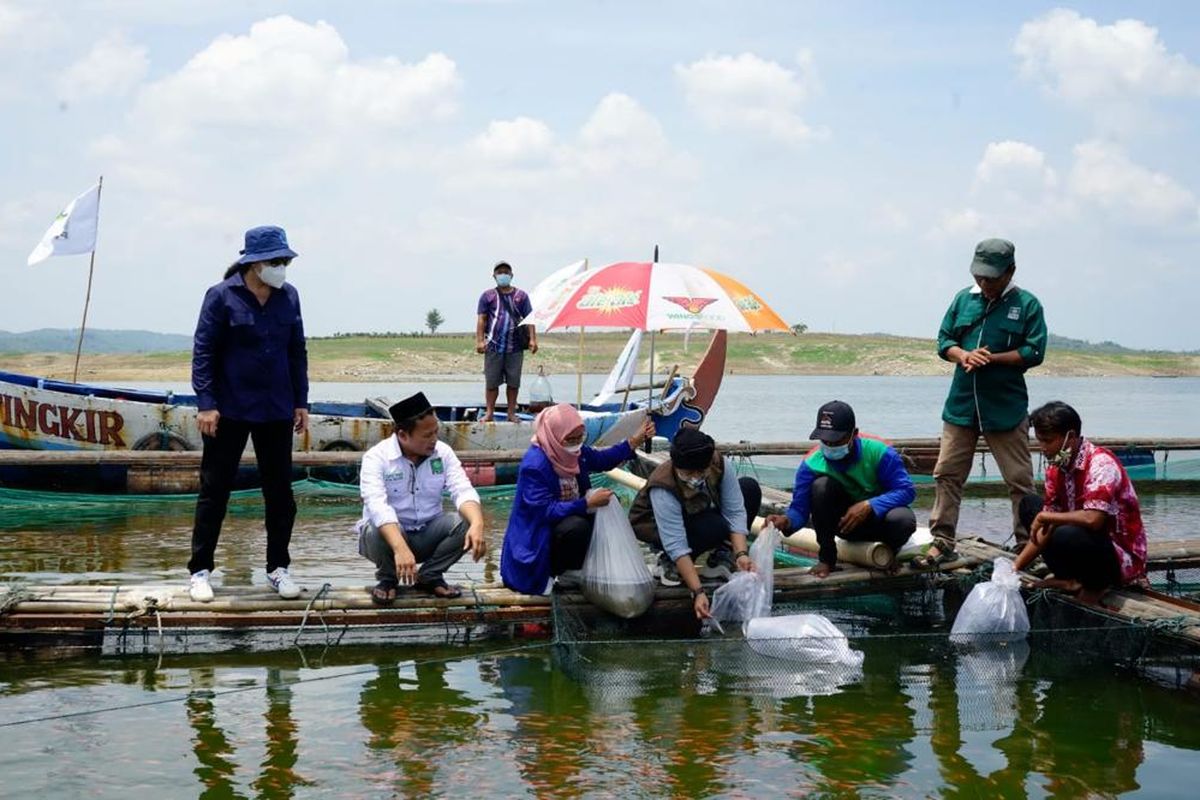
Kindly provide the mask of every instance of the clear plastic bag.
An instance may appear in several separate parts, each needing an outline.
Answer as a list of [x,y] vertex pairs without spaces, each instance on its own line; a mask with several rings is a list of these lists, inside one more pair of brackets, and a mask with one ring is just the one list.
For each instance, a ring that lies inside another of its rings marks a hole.
[[1020,582],[1012,561],[1006,558],[995,558],[992,579],[976,585],[967,597],[955,618],[951,633],[951,640],[958,642],[1014,641],[1025,638],[1030,628],[1026,607],[1020,592]]
[[[755,652],[772,657],[802,662],[808,664],[841,667],[852,672],[862,667],[864,654],[851,648],[845,634],[826,618],[814,613],[751,619],[745,626],[745,636],[749,645]],[[857,678],[851,673],[848,678]]]
[[711,627],[723,633],[720,621],[735,621],[746,622],[757,617],[770,616],[773,596],[774,553],[781,536],[774,526],[768,525],[759,534],[749,549],[749,554],[756,567],[754,572],[738,571],[724,584],[714,591],[710,607],[711,621],[706,621],[706,627]]
[[545,373],[543,365],[539,365],[537,374],[530,388],[528,401],[531,409],[543,409],[553,404],[553,394],[551,385]]
[[627,516],[615,495],[596,512],[592,539],[581,571],[583,595],[592,603],[620,617],[628,619],[636,617],[648,610],[654,599],[655,581],[645,561]]

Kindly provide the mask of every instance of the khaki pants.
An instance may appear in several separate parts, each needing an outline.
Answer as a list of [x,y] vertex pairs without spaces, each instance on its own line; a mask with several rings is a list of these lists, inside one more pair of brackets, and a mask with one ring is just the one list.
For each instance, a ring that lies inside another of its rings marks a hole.
[[[944,422],[938,458],[934,471],[935,487],[935,501],[930,517],[930,528],[940,551],[954,545],[964,482],[969,475],[980,431],[975,428],[959,426]],[[1012,506],[1013,533],[1018,543],[1023,543],[1029,536],[1021,522],[1020,505],[1022,498],[1034,492],[1027,422],[1023,422],[1010,431],[982,433],[1009,489]]]

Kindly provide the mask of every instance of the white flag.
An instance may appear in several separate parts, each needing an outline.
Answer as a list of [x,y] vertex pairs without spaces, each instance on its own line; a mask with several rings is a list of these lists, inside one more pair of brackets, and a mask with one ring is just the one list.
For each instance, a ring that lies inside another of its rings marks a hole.
[[614,394],[631,386],[636,372],[637,359],[643,332],[639,329],[634,329],[622,352],[599,393],[591,402],[591,405],[602,405],[608,402]]
[[27,262],[31,266],[39,263],[52,256],[84,254],[92,252],[95,248],[98,223],[99,194],[100,188],[98,183],[74,199],[56,218],[29,256]]

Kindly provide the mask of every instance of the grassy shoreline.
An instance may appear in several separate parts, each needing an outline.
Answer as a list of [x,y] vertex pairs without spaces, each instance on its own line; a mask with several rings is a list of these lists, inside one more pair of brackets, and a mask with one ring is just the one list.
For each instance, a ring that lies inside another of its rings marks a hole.
[[[896,336],[807,333],[796,336],[780,334],[730,335],[726,374],[762,375],[949,375],[950,365],[936,357],[934,340]],[[475,353],[471,334],[443,334],[435,336],[349,336],[309,340],[310,380],[325,382],[391,382],[412,376],[465,375],[481,371],[481,357]],[[1200,376],[1200,356],[1150,351],[1099,353],[1051,349],[1044,364],[1031,374],[1051,376]],[[133,354],[84,354],[80,366],[80,381],[186,381],[190,379],[189,351]],[[541,334],[539,352],[526,358],[526,372],[532,375],[540,364],[553,374],[573,373],[580,359],[579,337],[577,333]],[[63,379],[72,377],[73,353],[0,353],[0,370]],[[659,335],[655,354],[658,371],[677,364],[686,374],[701,358],[708,340],[706,332],[694,334],[685,353],[683,335]],[[606,373],[615,361],[628,334],[607,332],[586,334],[582,368],[589,373]],[[644,342],[641,369],[647,372],[650,347]]]

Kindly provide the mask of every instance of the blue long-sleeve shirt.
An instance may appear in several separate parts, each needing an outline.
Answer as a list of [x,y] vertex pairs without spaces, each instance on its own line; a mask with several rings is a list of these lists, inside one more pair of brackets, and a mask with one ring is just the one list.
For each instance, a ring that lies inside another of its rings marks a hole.
[[[649,497],[654,513],[654,518],[663,548],[672,561],[691,553],[686,534],[682,508],[678,497],[667,489],[656,487],[650,490]],[[719,490],[719,508],[731,531],[737,533],[748,533],[745,505],[735,466],[727,456],[724,460],[724,471]]]
[[577,477],[579,497],[565,501],[561,499],[561,483],[548,457],[540,447],[534,446],[527,451],[519,466],[515,497],[503,541],[500,569],[502,580],[508,588],[528,594],[541,594],[546,590],[550,577],[550,531],[556,523],[569,516],[587,514],[586,492],[591,488],[590,473],[611,469],[632,458],[634,454],[627,441],[598,451],[585,445],[580,456],[580,472]]
[[261,304],[245,283],[243,274],[236,274],[207,290],[201,309],[194,337],[192,368],[192,385],[201,411],[217,409],[223,417],[249,422],[291,420],[295,409],[308,407],[307,352],[298,292],[290,283],[272,291],[265,304]]
[[[876,468],[874,493],[867,499],[876,517],[882,517],[893,509],[911,504],[916,496],[915,488],[899,454],[889,446],[884,451]],[[819,474],[810,469],[807,458],[801,464],[796,474],[792,501],[786,513],[793,530],[803,527],[808,523],[811,504],[811,484]],[[862,454],[861,439],[855,436],[851,452],[844,460],[827,462],[830,468],[845,472],[856,465]]]

